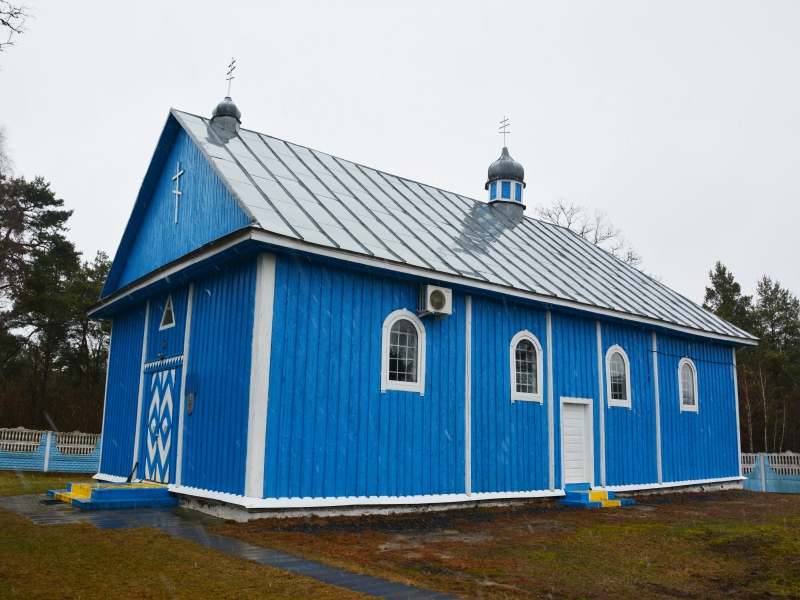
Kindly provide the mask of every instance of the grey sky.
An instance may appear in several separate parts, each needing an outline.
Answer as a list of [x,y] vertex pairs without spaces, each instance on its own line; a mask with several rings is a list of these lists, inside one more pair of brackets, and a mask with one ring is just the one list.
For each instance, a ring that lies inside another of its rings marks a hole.
[[231,94],[241,110],[243,126],[396,174],[483,200],[487,166],[498,157],[503,142],[496,125],[505,114],[512,120],[509,151],[526,168],[526,204],[548,203],[558,196],[606,211],[643,255],[646,271],[661,275],[664,283],[700,303],[713,262],[723,260],[750,294],[764,272],[800,294],[798,222],[800,218],[800,3],[657,3],[297,2],[274,4],[174,2],[98,3],[29,1],[35,16],[16,46],[0,56],[0,124],[6,126],[18,175],[43,175],[74,212],[70,237],[89,258],[99,249],[114,254],[170,106],[206,116],[226,92],[225,69],[232,55],[238,64]]

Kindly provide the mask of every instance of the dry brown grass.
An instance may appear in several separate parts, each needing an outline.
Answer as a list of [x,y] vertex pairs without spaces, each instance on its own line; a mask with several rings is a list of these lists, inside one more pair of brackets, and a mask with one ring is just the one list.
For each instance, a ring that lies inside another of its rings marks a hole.
[[468,509],[438,513],[385,517],[277,520],[262,520],[219,526],[214,531],[345,568],[473,598],[709,598],[800,597],[800,496],[721,492],[638,498],[637,508],[593,510],[565,509],[551,502],[533,502],[513,507]]

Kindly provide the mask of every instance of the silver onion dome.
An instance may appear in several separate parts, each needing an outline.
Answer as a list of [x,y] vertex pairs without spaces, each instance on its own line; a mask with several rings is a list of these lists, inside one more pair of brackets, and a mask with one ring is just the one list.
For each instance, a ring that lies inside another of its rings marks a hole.
[[211,123],[225,130],[233,132],[238,132],[241,121],[241,112],[230,97],[226,97],[213,109]]
[[523,166],[512,158],[509,153],[507,147],[503,147],[500,158],[490,165],[488,171],[488,179],[485,185],[485,189],[488,189],[491,183],[503,179],[521,182],[525,187],[524,178],[524,170]]

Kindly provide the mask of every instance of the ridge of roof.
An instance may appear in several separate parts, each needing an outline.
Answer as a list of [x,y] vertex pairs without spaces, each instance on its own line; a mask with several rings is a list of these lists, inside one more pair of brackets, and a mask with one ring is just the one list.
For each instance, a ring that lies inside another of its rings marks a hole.
[[409,179],[391,174],[245,128],[236,133],[213,128],[207,118],[171,108],[171,113],[194,141],[240,205],[260,228],[286,237],[406,265],[431,269],[449,276],[510,287],[531,294],[576,302],[591,312],[592,308],[616,311],[621,318],[640,316],[695,330],[698,335],[717,334],[753,344],[757,338],[717,316],[657,280],[627,264],[568,229],[530,217],[513,221],[486,203]]

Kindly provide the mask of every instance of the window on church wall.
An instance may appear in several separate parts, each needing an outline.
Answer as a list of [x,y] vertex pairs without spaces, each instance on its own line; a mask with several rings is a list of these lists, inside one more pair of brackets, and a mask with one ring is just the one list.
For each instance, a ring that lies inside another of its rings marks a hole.
[[415,383],[417,379],[417,366],[418,338],[416,329],[407,319],[399,319],[392,327],[390,331],[389,358],[389,380]]
[[680,407],[681,411],[698,412],[697,389],[697,375],[695,366],[691,359],[685,358],[680,361],[678,371],[680,398]]
[[612,346],[608,351],[606,355],[606,371],[608,402],[608,406],[615,406],[631,408],[630,369],[630,364],[626,353],[620,346]]
[[519,183],[515,183],[515,200],[521,202],[522,200],[522,184]]
[[408,310],[403,309],[391,313],[383,323],[382,366],[381,374],[382,392],[389,390],[409,391],[424,394],[425,372],[425,329],[419,318]]
[[172,298],[170,294],[167,299],[160,324],[159,330],[162,330],[173,327],[175,323]]
[[492,182],[490,185],[490,200],[495,200],[497,197],[497,182]]
[[511,401],[533,401],[542,402],[542,348],[536,337],[528,331],[522,331],[515,335],[510,344],[511,386]]
[[501,184],[501,199],[511,199],[511,182],[507,181],[503,181]]

